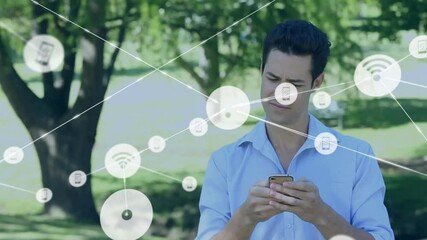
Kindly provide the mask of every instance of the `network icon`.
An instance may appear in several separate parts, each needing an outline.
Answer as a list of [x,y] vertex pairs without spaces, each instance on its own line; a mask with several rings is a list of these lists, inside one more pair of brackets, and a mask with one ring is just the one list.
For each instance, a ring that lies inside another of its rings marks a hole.
[[118,144],[109,149],[105,157],[105,167],[110,174],[115,177],[120,178],[126,178],[130,177],[136,173],[139,169],[141,164],[141,159],[139,151],[133,146],[129,144],[123,143],[122,144]]
[[128,165],[128,164],[132,162],[132,159],[135,157],[130,154],[131,153],[125,152],[121,152],[117,153],[112,157],[115,162],[120,166],[120,168],[124,170]]
[[375,54],[377,55],[372,55],[362,60],[357,66],[354,74],[354,78],[357,88],[363,93],[369,96],[376,97],[381,97],[389,94],[396,89],[399,84],[401,76],[401,71],[400,66],[397,61],[390,57],[386,55],[380,54]]

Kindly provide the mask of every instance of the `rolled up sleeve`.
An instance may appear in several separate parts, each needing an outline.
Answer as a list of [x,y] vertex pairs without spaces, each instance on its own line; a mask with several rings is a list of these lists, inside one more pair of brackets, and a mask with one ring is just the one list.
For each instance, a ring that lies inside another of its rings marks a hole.
[[[225,168],[216,162],[221,159],[220,155],[214,153],[210,159],[205,174],[199,205],[201,215],[196,240],[202,240],[211,239],[212,237],[223,229],[231,217],[226,178],[225,172]],[[222,165],[225,165],[223,160]]]
[[[393,230],[391,228],[387,210],[384,204],[385,190],[384,180],[379,167],[377,160],[361,154],[358,163],[352,198],[351,209],[351,225],[368,232],[377,240],[393,240],[394,238]],[[362,149],[358,150],[371,156],[375,156],[370,144],[366,144]]]

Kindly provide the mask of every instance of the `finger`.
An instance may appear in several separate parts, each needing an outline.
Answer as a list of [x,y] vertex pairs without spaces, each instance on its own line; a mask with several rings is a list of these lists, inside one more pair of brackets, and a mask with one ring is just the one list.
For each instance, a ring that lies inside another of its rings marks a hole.
[[269,190],[269,188],[255,185],[256,186],[251,187],[250,191],[250,195],[253,196],[265,198],[269,197],[270,188]]
[[302,205],[302,200],[299,199],[294,197],[285,195],[280,193],[273,190],[272,190],[270,194],[271,197],[275,200],[284,204],[292,206],[297,206]]
[[257,206],[255,210],[258,212],[272,212],[277,211],[274,207],[269,204],[269,202],[272,200],[269,200],[266,205],[258,206]]
[[282,204],[273,200],[268,203],[274,208],[282,212],[286,211],[289,212],[293,212],[294,207],[284,204]]
[[299,179],[299,181],[306,182],[311,182],[305,177],[301,177],[303,178]]
[[294,182],[287,182],[283,183],[283,186],[287,188],[288,188],[305,192],[312,192],[316,190],[316,186],[311,182],[303,181],[298,181]]
[[255,184],[255,186],[268,187],[268,181],[262,180],[264,181],[260,181]]
[[266,197],[253,197],[252,202],[256,205],[269,205],[269,200],[270,202],[271,198],[270,196]]
[[281,193],[290,196],[300,199],[303,199],[306,193],[299,190],[292,189],[281,185],[275,184],[271,184],[273,185],[269,188]]

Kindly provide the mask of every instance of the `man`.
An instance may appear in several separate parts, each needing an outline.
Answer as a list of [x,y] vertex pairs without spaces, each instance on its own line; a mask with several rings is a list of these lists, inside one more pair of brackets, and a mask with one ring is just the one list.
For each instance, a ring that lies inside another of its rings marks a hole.
[[[335,236],[344,235],[358,240],[367,239],[394,239],[387,212],[384,203],[385,185],[377,162],[368,156],[373,156],[373,150],[368,143],[339,133],[325,126],[314,117],[308,113],[308,104],[312,90],[320,87],[324,78],[324,71],[329,53],[330,44],[325,34],[309,22],[298,20],[291,20],[278,25],[265,37],[261,70],[262,76],[261,99],[269,98],[273,100],[263,102],[263,107],[266,113],[265,121],[260,121],[253,130],[234,143],[226,146],[215,152],[209,161],[201,194],[200,205],[201,215],[197,239],[269,239],[301,240],[329,239]],[[339,147],[330,155],[321,154],[316,150],[313,138],[324,132],[333,134],[337,139]],[[296,87],[299,93],[295,102],[289,105],[282,105],[274,98],[276,87],[283,82],[291,83]],[[268,176],[286,174],[294,177],[295,181],[282,184],[268,184]]]

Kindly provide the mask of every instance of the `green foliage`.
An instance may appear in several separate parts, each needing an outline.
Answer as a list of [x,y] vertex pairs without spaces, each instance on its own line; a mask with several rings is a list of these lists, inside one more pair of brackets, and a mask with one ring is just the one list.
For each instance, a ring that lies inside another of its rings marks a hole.
[[414,30],[422,33],[427,31],[427,16],[426,12],[427,0],[415,0],[411,1],[401,0],[385,0],[377,1],[372,0],[367,3],[369,7],[378,9],[376,14],[368,16],[361,16],[361,29],[365,31],[374,32],[378,33],[380,39],[388,39],[392,41],[398,41],[398,30]]
[[385,205],[387,206],[392,227],[395,233],[396,239],[403,240],[421,239],[427,237],[427,228],[424,227],[427,225],[427,198],[423,197],[427,195],[427,178],[413,175],[401,174],[385,174],[385,181],[387,188],[386,192]]
[[[344,117],[344,126],[347,128],[363,128],[367,127],[374,128],[386,128],[411,122],[394,99],[388,98],[380,98],[382,99],[374,98],[376,99],[364,100],[357,99],[347,102],[346,113]],[[417,99],[399,99],[399,102],[415,122],[427,122],[427,116],[425,113],[425,109],[427,109],[427,100]]]
[[[267,32],[275,25],[287,19],[306,19],[312,22],[328,34],[333,45],[328,71],[332,72],[338,81],[351,71],[361,54],[361,50],[356,42],[350,38],[353,20],[357,15],[357,0],[351,0],[334,2],[313,0],[299,1],[277,1],[258,11],[262,7],[270,1],[244,1],[222,0],[218,1],[182,0],[153,0],[140,2],[141,18],[134,30],[137,35],[132,36],[142,49],[143,56],[149,56],[150,61],[159,65],[218,33],[223,30],[220,34],[200,46],[207,57],[209,68],[216,63],[216,55],[208,52],[218,52],[219,72],[218,77],[214,74],[209,76],[208,82],[217,82],[206,85],[217,86],[229,81],[228,76],[230,72],[241,73],[249,68],[259,69],[261,57],[262,43]],[[193,53],[183,58],[191,62],[191,68],[202,77],[211,73],[200,65],[200,56]],[[206,87],[198,81],[202,88]]]

